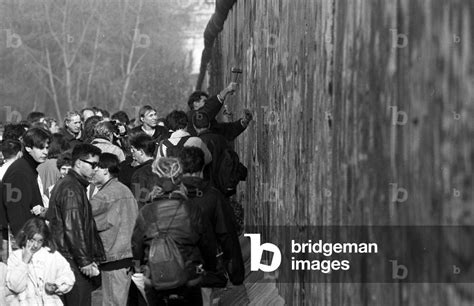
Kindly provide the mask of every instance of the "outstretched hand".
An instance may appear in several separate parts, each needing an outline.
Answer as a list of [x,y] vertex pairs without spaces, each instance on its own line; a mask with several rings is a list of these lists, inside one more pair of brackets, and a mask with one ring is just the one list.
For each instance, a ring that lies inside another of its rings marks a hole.
[[239,84],[235,82],[230,82],[228,86],[221,91],[219,95],[224,99],[226,98],[226,96],[230,94],[233,95],[238,88],[239,86]]

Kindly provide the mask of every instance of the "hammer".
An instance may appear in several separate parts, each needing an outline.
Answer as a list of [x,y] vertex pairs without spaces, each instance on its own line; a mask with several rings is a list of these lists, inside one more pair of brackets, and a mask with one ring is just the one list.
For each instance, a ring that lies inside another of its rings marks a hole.
[[241,68],[233,67],[231,69],[232,76],[232,80],[233,82],[237,82],[238,84],[239,77],[241,73],[242,75],[242,70]]

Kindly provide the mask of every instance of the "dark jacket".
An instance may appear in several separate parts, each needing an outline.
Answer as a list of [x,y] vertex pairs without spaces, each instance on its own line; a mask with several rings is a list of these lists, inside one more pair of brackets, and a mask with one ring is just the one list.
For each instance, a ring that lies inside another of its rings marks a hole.
[[216,120],[212,121],[211,122],[211,131],[218,134],[222,135],[228,141],[234,141],[246,128],[241,123],[241,119],[231,122],[217,122]]
[[37,179],[38,175],[36,168],[39,164],[32,158],[30,154],[25,151],[23,153],[23,157],[15,161],[8,169],[5,174],[2,182],[3,186],[3,201],[7,215],[8,223],[9,223],[13,234],[16,235],[27,220],[34,216],[30,211],[34,206],[38,205],[43,206],[43,203]]
[[[208,238],[203,247],[212,249],[216,252],[219,246],[223,253],[222,256],[225,268],[232,271],[227,271],[233,284],[238,285],[243,282],[245,275],[245,271],[240,244],[235,227],[235,222],[232,209],[220,191],[210,185],[209,181],[204,180],[198,177],[183,177],[182,182],[186,186],[189,205],[199,207],[201,211],[201,219],[208,219],[211,227],[212,235],[207,235]],[[216,271],[216,267],[211,264],[206,265],[207,270]],[[207,259],[203,256],[205,261]]]
[[218,168],[218,164],[220,160],[222,154],[226,148],[230,148],[227,141],[224,136],[213,132],[209,130],[207,130],[197,135],[206,145],[211,153],[212,158],[212,162],[204,167],[204,178],[211,181],[214,187],[215,185],[213,179],[217,174],[216,172]]
[[189,263],[186,268],[191,275],[195,274],[196,267],[202,263],[200,251],[198,245],[202,236],[202,229],[200,226],[200,210],[190,206],[185,201],[185,197],[174,193],[170,196],[162,197],[155,199],[140,210],[135,226],[132,238],[132,249],[134,258],[144,264],[148,263],[148,254],[151,242],[154,236],[159,230],[164,231],[169,228],[168,233],[172,238],[181,252],[184,261]]
[[[155,131],[152,137],[154,141],[158,143],[159,142],[162,140],[169,138],[169,132],[165,127],[158,125],[155,127]],[[141,132],[141,133],[145,133],[143,130],[141,125],[132,129],[130,134],[133,134]]]
[[152,168],[153,158],[140,165],[136,167],[131,179],[130,189],[134,195],[136,200],[137,200],[139,209],[144,206],[147,202],[150,202],[149,195],[155,185],[157,185],[160,181],[158,175],[152,172]]
[[[242,126],[240,119],[236,121],[232,122],[218,122],[215,118],[219,112],[223,105],[215,95],[208,98],[205,103],[203,107],[196,111],[205,112],[209,117],[211,126],[210,128],[212,132],[222,135],[228,141],[232,141],[243,132],[247,128]],[[187,112],[188,121],[188,125],[187,129],[188,133],[192,136],[197,136],[197,132],[194,128],[192,121],[192,118],[196,110],[192,109]]]
[[47,218],[50,222],[50,228],[52,237],[58,247],[58,251],[67,259],[71,259],[76,263],[79,268],[95,262],[99,263],[105,260],[105,254],[103,245],[100,237],[97,231],[96,224],[93,218],[91,207],[86,194],[87,180],[82,177],[72,169],[68,174],[56,184],[52,191],[47,214]]
[[84,141],[81,139],[76,139],[76,137],[68,131],[67,130],[64,126],[63,128],[60,128],[59,133],[63,135],[64,135],[65,139],[69,144],[71,149],[73,149],[75,145],[82,143]]
[[137,167],[132,166],[133,160],[132,156],[127,156],[125,160],[126,161],[121,162],[119,166],[120,170],[118,177],[118,180],[129,188],[133,193],[133,191],[131,187],[131,179]]

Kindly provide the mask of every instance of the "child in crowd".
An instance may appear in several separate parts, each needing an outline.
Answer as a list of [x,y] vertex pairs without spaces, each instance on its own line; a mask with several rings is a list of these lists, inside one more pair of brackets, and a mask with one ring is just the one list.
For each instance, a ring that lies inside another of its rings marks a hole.
[[51,240],[49,230],[44,220],[36,217],[27,221],[17,235],[17,243],[20,248],[12,252],[8,260],[6,280],[7,292],[7,305],[63,305],[59,295],[65,294],[71,290],[75,282],[75,278],[69,264],[63,256],[55,250],[54,244]]

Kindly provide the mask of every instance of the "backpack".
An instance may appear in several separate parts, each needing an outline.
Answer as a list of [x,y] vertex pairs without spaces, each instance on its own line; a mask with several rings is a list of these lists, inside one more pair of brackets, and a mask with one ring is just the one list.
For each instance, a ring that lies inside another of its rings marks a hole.
[[233,150],[227,147],[222,153],[219,158],[217,164],[217,168],[214,173],[214,179],[216,186],[225,196],[229,196],[235,194],[237,185],[241,181],[245,181],[247,176],[247,168],[240,162],[238,154]]
[[161,231],[158,226],[158,232],[153,235],[149,251],[148,264],[150,271],[152,284],[155,290],[160,291],[179,287],[187,283],[188,279],[188,274],[185,268],[185,263],[182,255],[175,242],[169,234],[169,229],[178,211],[182,204],[182,200],[177,208],[175,213],[168,226],[167,231]]
[[[168,139],[161,141],[158,147],[160,151],[161,156],[172,157],[178,157],[184,146],[185,142],[192,136],[185,136],[180,138],[179,142],[175,145],[173,145],[169,139]],[[166,154],[164,154],[163,144],[165,147],[166,145]]]

